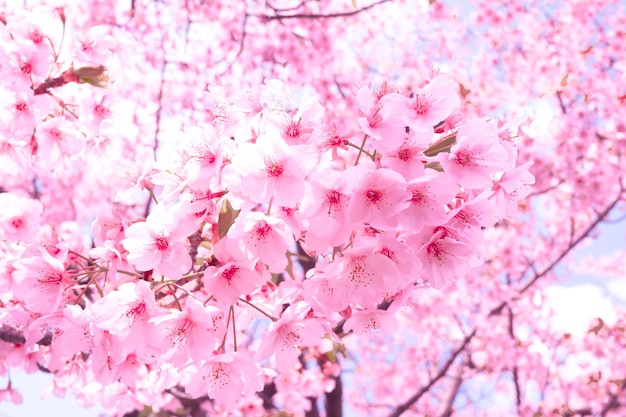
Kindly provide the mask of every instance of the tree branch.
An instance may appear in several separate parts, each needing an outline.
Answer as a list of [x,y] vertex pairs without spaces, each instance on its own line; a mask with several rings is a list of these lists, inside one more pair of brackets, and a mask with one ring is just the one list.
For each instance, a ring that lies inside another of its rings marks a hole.
[[333,390],[325,394],[325,399],[326,417],[343,417],[343,388],[342,384],[341,375],[340,375],[335,378],[335,386]]
[[451,417],[453,412],[453,405],[457,395],[463,382],[463,370],[468,361],[469,360],[464,360],[462,366],[460,366],[457,374],[454,378],[454,382],[449,396],[444,409],[440,417]]
[[259,16],[268,20],[275,20],[294,19],[298,18],[305,19],[324,19],[346,17],[352,16],[368,10],[377,6],[381,4],[386,3],[393,0],[379,0],[379,1],[359,9],[348,12],[341,12],[325,14],[300,13],[296,14],[282,15],[275,15],[273,16],[263,15]]
[[[604,210],[598,213],[597,217],[577,238],[570,242],[567,248],[554,260],[541,271],[535,271],[532,279],[519,291],[519,295],[523,294],[527,291],[540,279],[553,269],[558,264],[584,239],[602,222],[622,199],[622,197],[624,190],[620,179],[620,193]],[[496,307],[495,307],[489,312],[488,317],[500,314],[504,308],[508,305],[508,301],[503,301]]]
[[388,417],[398,417],[401,415],[417,402],[425,393],[429,391],[432,386],[436,384],[439,380],[445,376],[451,366],[458,356],[460,354],[464,351],[467,345],[478,332],[475,328],[470,334],[466,336],[460,346],[454,350],[444,365],[431,380],[428,384],[423,387],[414,395],[405,402],[396,408]]

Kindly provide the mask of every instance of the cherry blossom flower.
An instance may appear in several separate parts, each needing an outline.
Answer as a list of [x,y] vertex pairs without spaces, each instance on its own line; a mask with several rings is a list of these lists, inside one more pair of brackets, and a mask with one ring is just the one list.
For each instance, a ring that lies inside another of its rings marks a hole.
[[360,335],[376,331],[384,330],[385,331],[393,331],[397,326],[394,312],[377,309],[371,310],[361,310],[353,313],[346,321],[344,327],[344,331],[348,332],[353,331],[358,335]]
[[257,203],[269,203],[271,199],[273,203],[286,207],[295,207],[301,200],[303,196],[305,172],[302,168],[304,161],[292,153],[293,152],[282,139],[275,139],[265,136],[260,136],[254,144],[246,143],[240,144],[231,165],[225,170],[233,179],[229,181],[235,186],[238,182],[238,187],[242,195]]
[[404,122],[400,118],[397,111],[395,113],[391,107],[384,107],[377,97],[370,91],[368,87],[361,87],[357,92],[357,99],[362,110],[362,116],[358,118],[359,125],[366,134],[374,140],[373,146],[381,153],[385,153],[398,147],[404,140],[406,136],[406,131]]
[[162,347],[167,353],[159,359],[180,366],[190,360],[198,361],[208,358],[226,329],[224,313],[218,308],[214,306],[205,306],[194,298],[187,298],[182,311],[174,311],[152,318],[148,321],[154,324],[152,336],[153,336],[155,345]]
[[300,208],[302,214],[308,221],[305,240],[307,248],[317,251],[323,251],[331,247],[338,246],[347,241],[351,232],[351,223],[347,218],[347,211],[350,199],[350,192],[346,179],[337,171],[329,169],[315,172],[310,178],[310,187],[306,192]]
[[400,174],[386,168],[376,169],[369,168],[363,171],[363,175],[353,192],[348,209],[348,216],[351,221],[360,221],[368,223],[372,226],[385,229],[395,227],[397,223],[396,215],[405,209],[410,205],[410,195],[407,189],[405,180]]
[[415,131],[411,131],[407,139],[398,147],[385,153],[380,164],[384,167],[392,169],[399,173],[408,181],[423,175],[424,171],[424,162],[425,158],[423,151],[432,139],[432,134],[429,132]]
[[414,179],[408,183],[407,188],[411,195],[409,207],[398,215],[399,223],[407,230],[414,233],[419,232],[424,225],[436,225],[445,223],[448,216],[445,206],[452,201],[452,198],[457,194],[458,188],[450,179],[447,175],[442,174],[434,170],[428,169],[423,176]]
[[228,352],[230,353],[214,354],[201,364],[197,366],[197,371],[192,374],[186,388],[186,392],[195,398],[205,395],[221,404],[234,405],[241,396],[253,395],[254,393],[263,389],[263,381],[260,370],[253,358],[244,353],[236,352]]
[[62,368],[69,359],[81,352],[90,353],[95,346],[94,337],[92,333],[89,318],[85,312],[78,305],[67,305],[62,312],[57,312],[44,315],[33,321],[25,335],[27,345],[33,346],[45,338],[50,338],[50,352],[47,364],[48,369],[56,371]]
[[148,324],[149,318],[162,313],[156,303],[154,293],[144,281],[122,283],[118,288],[97,301],[90,306],[90,312],[94,325],[98,328],[106,331],[124,340],[124,345],[130,352],[145,350],[146,339],[151,335],[151,328]]
[[162,273],[173,278],[181,276],[191,268],[191,259],[186,249],[185,240],[197,227],[191,220],[181,224],[180,219],[176,219],[176,210],[172,208],[167,209],[159,205],[147,218],[145,222],[140,222],[130,225],[125,231],[126,238],[122,241],[122,245],[129,252],[128,259],[139,271],[148,271],[152,269],[157,269]]
[[6,401],[11,402],[18,405],[23,403],[23,398],[19,391],[15,390],[12,386],[10,379],[6,388],[0,389],[0,402]]
[[418,89],[413,93],[411,98],[397,94],[388,94],[381,98],[382,105],[394,114],[398,115],[407,126],[414,130],[420,131],[431,131],[434,126],[448,118],[460,105],[460,98],[458,94],[458,85],[452,78],[442,75],[437,75],[427,84],[422,88]]
[[535,178],[529,171],[532,161],[521,165],[508,172],[504,173],[500,179],[494,183],[493,189],[496,203],[505,217],[513,217],[517,215],[518,209],[518,202],[526,197],[531,191],[531,185],[535,183]]
[[228,305],[236,303],[240,296],[248,294],[254,290],[259,285],[263,283],[263,277],[255,270],[251,267],[249,262],[243,262],[232,255],[232,251],[229,251],[226,245],[227,239],[222,239],[215,244],[213,248],[213,254],[220,262],[220,266],[210,266],[205,270],[203,284],[206,292],[216,298],[218,302],[222,302]]
[[415,237],[411,243],[418,245],[423,242],[416,254],[424,266],[423,275],[433,288],[442,290],[446,288],[456,280],[465,268],[471,264],[474,251],[469,245],[456,239],[441,228],[428,228]]
[[47,165],[53,167],[59,164],[61,158],[67,156],[77,155],[81,153],[84,145],[83,139],[78,131],[74,128],[72,124],[63,118],[56,117],[49,119],[38,126],[35,136],[37,143],[37,151],[36,156]]
[[455,145],[451,148],[450,153],[438,153],[438,159],[446,172],[463,187],[476,188],[486,187],[492,184],[492,174],[512,169],[515,161],[510,160],[508,151],[500,142],[496,125],[483,120],[476,119],[467,121],[459,128]]
[[40,201],[27,198],[11,193],[0,193],[0,207],[4,208],[0,214],[0,239],[13,240],[25,242],[31,242],[36,239],[43,207]]
[[286,309],[278,320],[272,323],[264,334],[257,352],[257,359],[261,360],[273,356],[278,369],[285,370],[294,366],[297,362],[300,347],[313,346],[319,344],[324,332],[322,325],[313,318],[306,318],[311,306],[307,304],[303,302],[292,305]]
[[41,255],[23,258],[14,264],[15,270],[12,274],[14,282],[13,292],[16,298],[22,301],[27,309],[39,313],[50,313],[58,309],[67,294],[65,292],[65,288],[73,282],[62,261],[51,256],[45,251],[40,251]]
[[324,109],[319,102],[316,97],[311,97],[303,102],[298,109],[293,115],[284,117],[280,120],[281,130],[280,134],[287,144],[291,145],[302,144],[306,144],[310,142],[312,137],[319,136],[318,130],[319,130],[324,113]]
[[151,177],[154,167],[154,158],[153,151],[148,148],[140,147],[137,151],[134,160],[126,159],[121,159],[117,161],[116,171],[118,178],[122,181],[115,196],[115,201],[122,201],[129,198],[137,191],[151,188]]
[[283,220],[272,217],[266,216],[262,213],[255,212],[251,212],[244,215],[240,215],[229,230],[227,235],[229,239],[238,242],[239,246],[248,254],[250,260],[259,260],[268,266],[270,272],[278,272],[283,271],[287,264],[286,252],[289,246],[293,244],[294,240],[287,225]]
[[342,256],[327,266],[324,271],[325,275],[331,280],[329,284],[339,293],[344,293],[350,297],[345,302],[353,302],[365,307],[373,306],[380,301],[381,295],[388,292],[385,286],[385,276],[396,269],[392,259],[380,253],[373,253],[369,245],[363,244],[343,251]]
[[186,149],[192,148],[189,151],[189,158],[185,164],[183,171],[183,177],[187,179],[187,185],[194,189],[200,189],[213,186],[219,177],[223,164],[223,153],[222,149],[228,142],[221,141],[217,131],[209,125],[203,128],[193,126],[185,127],[183,140],[188,142]]

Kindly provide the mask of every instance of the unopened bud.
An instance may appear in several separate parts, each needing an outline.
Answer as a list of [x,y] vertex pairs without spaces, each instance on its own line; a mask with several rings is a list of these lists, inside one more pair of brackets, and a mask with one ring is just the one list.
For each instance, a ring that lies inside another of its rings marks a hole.
[[55,10],[58,14],[62,22],[65,24],[66,20],[66,17],[65,12],[63,7],[59,7],[55,8]]

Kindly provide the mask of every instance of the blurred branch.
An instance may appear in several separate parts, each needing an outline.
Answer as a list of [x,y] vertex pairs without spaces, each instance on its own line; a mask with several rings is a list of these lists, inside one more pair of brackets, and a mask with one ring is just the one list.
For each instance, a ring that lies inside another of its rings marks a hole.
[[463,382],[463,370],[465,366],[469,363],[468,357],[467,356],[459,368],[457,374],[454,378],[453,383],[450,394],[446,403],[444,410],[440,416],[441,417],[451,417],[453,413],[453,405],[461,386]]
[[388,417],[399,417],[413,405],[441,379],[445,376],[451,366],[456,359],[465,349],[468,344],[477,333],[477,329],[474,329],[470,334],[466,336],[461,344],[452,353],[444,365],[430,381],[430,382],[419,390],[419,391],[406,401],[395,409]]
[[[515,365],[512,370],[514,386],[515,386],[516,402],[517,412],[519,413],[521,402],[521,392],[519,380],[519,373],[517,365]],[[507,305],[508,315],[508,330],[510,337],[514,340],[516,340],[513,323],[513,313],[511,308]]]
[[589,224],[587,228],[575,239],[570,243],[564,251],[553,261],[541,271],[535,273],[533,279],[520,290],[520,294],[524,293],[533,286],[535,282],[545,275],[550,271],[568,255],[579,243],[590,235],[590,234],[609,214],[622,199],[624,191],[623,187],[620,187],[620,192],[616,198],[602,211],[597,216],[595,220]]
[[258,16],[265,19],[270,20],[275,20],[294,19],[298,18],[307,19],[327,19],[332,18],[347,17],[359,14],[360,13],[366,11],[379,5],[385,3],[392,1],[393,0],[382,0],[363,7],[359,9],[347,12],[341,12],[325,14],[303,13],[284,15],[275,15],[271,16],[265,15]]
[[335,386],[332,391],[328,392],[325,396],[326,404],[326,417],[343,417],[343,387],[341,378],[341,374],[335,378]]
[[241,34],[239,41],[238,49],[234,57],[228,64],[226,68],[219,74],[220,76],[224,75],[230,71],[234,64],[240,57],[244,49],[244,44],[246,37],[247,33],[246,32],[246,28],[250,15],[246,12],[242,21]]

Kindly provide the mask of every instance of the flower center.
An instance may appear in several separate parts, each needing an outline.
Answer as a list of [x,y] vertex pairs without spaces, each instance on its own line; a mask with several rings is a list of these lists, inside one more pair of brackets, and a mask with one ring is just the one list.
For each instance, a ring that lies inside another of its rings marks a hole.
[[160,236],[155,239],[155,244],[157,248],[157,249],[162,251],[167,249],[169,247],[169,243],[167,239],[167,238]]
[[237,274],[239,270],[240,269],[236,266],[232,266],[222,272],[222,276],[229,284]]
[[273,177],[278,177],[282,175],[284,171],[284,167],[283,165],[273,161],[266,161],[266,172],[268,176]]
[[415,97],[415,101],[413,105],[414,110],[417,114],[422,115],[426,113],[432,106],[432,99],[424,94],[419,92]]
[[379,190],[375,189],[371,189],[366,192],[366,198],[372,203],[376,203],[382,200],[383,196],[383,192]]
[[271,230],[271,226],[264,221],[261,222],[255,225],[253,233],[256,235],[257,240],[265,240],[270,232]]

